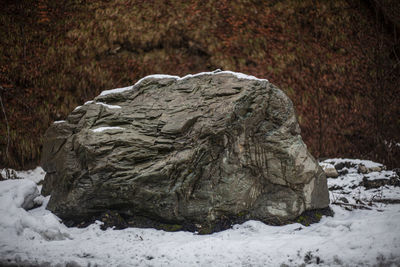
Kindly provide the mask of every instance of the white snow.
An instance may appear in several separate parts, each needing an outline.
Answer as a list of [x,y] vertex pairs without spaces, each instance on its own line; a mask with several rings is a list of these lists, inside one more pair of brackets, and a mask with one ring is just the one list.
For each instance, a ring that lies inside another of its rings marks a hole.
[[368,168],[379,167],[383,167],[383,165],[381,164],[366,160],[348,159],[329,159],[320,163],[321,167],[331,166],[333,169],[335,164],[346,162],[352,163],[356,165],[349,168],[345,167],[341,170],[348,173],[337,178],[328,180],[328,187],[334,187],[332,186],[342,187],[347,192],[353,191],[352,187],[356,187],[362,182],[364,177],[368,180],[391,179],[389,178],[397,175],[392,171],[388,171],[384,170],[379,172],[371,172],[367,174],[362,174],[358,172],[357,166],[361,164]]
[[369,180],[375,180],[384,179],[388,179],[394,175],[394,172],[392,171],[388,171],[384,170],[384,171],[377,172],[377,171],[366,174],[365,177]]
[[[84,105],[93,104],[91,103],[102,105],[108,108],[113,109],[117,109],[121,108],[120,106],[116,105],[111,105],[101,102],[97,102],[93,101],[95,100],[85,101]],[[104,91],[101,93],[105,92],[107,93],[105,94],[110,94],[106,92],[108,91],[110,91],[117,90],[114,92],[122,92],[121,89],[125,89],[123,88],[118,88],[116,89]],[[79,109],[83,106],[80,105],[75,108],[74,111]],[[56,121],[53,123],[61,123],[66,121],[62,120],[60,121]],[[127,86],[126,88],[128,88]]]
[[364,160],[340,159],[329,159],[320,163],[320,165],[324,165],[328,162],[336,162],[333,164],[348,162],[353,164],[357,164],[356,166],[349,168],[345,167],[340,171],[345,171],[348,173],[333,179],[328,179],[328,188],[338,188],[335,190],[331,190],[331,201],[335,201],[342,197],[346,197],[350,204],[357,204],[357,202],[363,202],[368,203],[372,200],[399,199],[400,201],[400,189],[391,185],[387,185],[374,189],[367,190],[364,186],[359,186],[364,178],[369,181],[380,180],[388,180],[393,177],[397,176],[395,172],[390,170],[383,170],[379,172],[376,171],[365,174],[358,173],[358,170],[357,165],[363,164],[365,166],[369,168],[378,167],[383,167],[383,165],[375,162]]
[[223,71],[215,70],[217,71],[209,72],[203,72],[195,74],[189,74],[183,77],[176,76],[163,74],[155,74],[146,76],[138,81],[132,86],[125,87],[102,91],[99,96],[104,96],[109,94],[118,93],[119,93],[131,90],[145,80],[150,79],[160,79],[167,78],[179,80],[183,80],[189,78],[196,77],[204,75],[214,75],[227,74],[231,74],[235,76],[240,79],[254,80],[265,81],[269,81],[266,79],[260,79],[254,76],[248,75],[242,73],[230,71]]
[[55,121],[52,123],[57,124],[64,123],[67,121],[63,120],[58,120],[60,121]]
[[331,158],[333,159],[328,159],[322,162],[325,163],[329,163],[335,165],[338,163],[343,162],[349,162],[357,165],[362,164],[366,167],[369,168],[380,167],[384,166],[382,164],[374,162],[369,160],[351,159],[335,158]]
[[115,93],[119,93],[133,89],[133,86],[127,86],[129,87],[117,88],[109,90],[105,90],[100,93],[100,96],[104,96],[106,95]]
[[[0,259],[4,259],[3,255],[4,253],[3,248],[17,240],[20,242],[25,239],[34,239],[38,237],[43,240],[60,240],[69,236],[64,225],[60,224],[59,219],[48,211],[44,210],[44,204],[40,209],[44,211],[37,217],[34,213],[27,212],[23,207],[33,206],[34,202],[41,204],[44,200],[43,198],[35,199],[38,194],[38,189],[36,185],[33,181],[25,179],[19,179],[17,180],[7,180],[1,182],[0,193],[0,252]],[[31,178],[34,180],[39,178]]]
[[173,79],[181,79],[179,78],[181,77],[177,76],[162,74],[152,74],[154,75],[150,75],[143,77],[145,78],[142,78],[134,84],[134,86],[138,85],[145,80],[150,79],[164,79],[168,78]]
[[[199,235],[188,232],[168,232],[152,229],[131,228],[122,230],[100,230],[100,221],[85,228],[68,228],[59,222],[56,216],[45,209],[48,199],[47,197],[41,207],[28,211],[21,208],[21,203],[26,195],[34,190],[35,184],[25,179],[0,182],[0,266],[2,262],[34,264],[43,264],[64,266],[69,263],[79,266],[262,266],[297,266],[303,265],[316,266],[318,262],[323,266],[399,266],[400,258],[400,204],[373,203],[368,210],[357,209],[347,210],[345,206],[331,205],[335,215],[331,217],[323,217],[320,222],[307,227],[296,223],[284,226],[269,226],[257,221],[249,221],[240,225],[236,225],[231,229],[209,235]],[[347,197],[350,203],[356,204],[356,197],[361,202],[376,195],[378,190],[384,198],[388,195],[400,197],[400,187],[387,187],[370,190],[363,189],[362,194],[358,195],[360,187],[352,189],[348,185],[356,185],[360,180],[354,168],[349,168],[349,173],[327,181],[331,185],[341,185],[345,188],[331,191],[335,197]],[[375,174],[385,178],[389,173],[383,171]],[[30,176],[44,175],[40,172],[31,171]],[[31,177],[34,181],[42,179]]]
[[325,170],[326,169],[330,169],[334,168],[334,165],[330,164],[331,163],[321,162],[319,165]]
[[195,74],[189,74],[185,76],[180,78],[178,76],[178,80],[183,80],[189,78],[196,77],[204,75],[214,75],[227,74],[231,74],[235,76],[240,79],[254,80],[265,81],[269,81],[266,79],[260,79],[254,76],[248,75],[242,73],[229,71],[215,71],[211,72],[203,72]]
[[115,105],[111,105],[101,102],[95,102],[95,104],[98,104],[106,107],[112,109],[120,109],[121,107],[122,106]]
[[101,132],[111,130],[122,130],[125,128],[119,127],[101,127],[91,130],[93,132]]
[[[42,180],[44,179],[46,173],[45,172],[41,167],[36,167],[35,169],[24,171],[19,171],[17,172],[11,169],[8,170],[14,173],[13,174],[17,177],[13,177],[15,178],[22,179],[27,179],[32,181],[36,183],[38,183]],[[6,172],[6,168],[5,168],[0,171],[0,172],[5,179],[7,176]]]

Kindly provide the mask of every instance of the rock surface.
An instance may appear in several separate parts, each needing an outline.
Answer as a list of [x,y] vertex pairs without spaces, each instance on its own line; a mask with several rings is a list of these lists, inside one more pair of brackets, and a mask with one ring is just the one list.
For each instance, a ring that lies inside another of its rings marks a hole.
[[164,224],[175,225],[192,225],[194,230],[204,229],[215,230],[217,224],[241,220],[254,219],[274,224],[285,223],[295,218],[305,211],[328,207],[329,197],[325,174],[308,151],[300,136],[300,130],[292,103],[284,93],[266,80],[227,71],[216,71],[182,77],[159,75],[147,76],[131,87],[105,91],[93,100],[74,110],[65,121],[56,122],[47,130],[42,155],[42,166],[47,173],[41,193],[52,195],[47,208],[65,220],[81,221],[111,210],[132,221],[136,218],[143,218]]

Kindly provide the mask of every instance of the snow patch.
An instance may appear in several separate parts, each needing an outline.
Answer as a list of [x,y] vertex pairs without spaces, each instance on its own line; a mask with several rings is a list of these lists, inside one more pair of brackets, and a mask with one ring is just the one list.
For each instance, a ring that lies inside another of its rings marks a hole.
[[52,122],[55,124],[59,124],[67,122],[64,120],[58,120],[60,121],[56,121]]
[[320,162],[319,164],[323,170],[328,169],[335,168],[333,167],[335,166],[330,163],[324,162]]
[[[29,233],[39,236],[46,240],[62,240],[69,236],[65,231],[66,227],[60,224],[59,219],[54,215],[49,212],[43,216],[35,216],[25,210],[24,208],[28,208],[33,206],[35,197],[39,194],[37,186],[33,181],[25,179],[20,179],[16,180],[9,180],[0,182],[0,240],[0,245],[7,246],[8,242],[12,242],[19,237],[22,237]],[[2,258],[0,252],[0,258]]]
[[44,179],[46,172],[40,167],[36,167],[36,168],[31,170],[25,171],[18,171],[16,172],[17,176],[23,179],[27,179],[32,181],[37,184],[38,183]]
[[230,71],[225,71],[215,70],[217,71],[209,72],[203,72],[195,74],[189,74],[183,77],[176,76],[163,74],[155,74],[146,76],[142,78],[138,81],[132,86],[125,87],[102,91],[99,96],[104,96],[109,94],[118,93],[119,93],[131,90],[136,86],[148,79],[162,79],[167,78],[171,79],[182,80],[195,77],[206,75],[211,75],[230,74],[235,76],[239,79],[253,80],[264,81],[269,81],[266,79],[261,79],[254,76],[248,75],[242,73]]
[[120,93],[133,89],[133,86],[127,86],[129,87],[117,88],[109,90],[105,90],[100,93],[100,96],[103,96],[116,93]]
[[348,162],[353,163],[351,164],[358,165],[363,164],[364,166],[368,168],[381,167],[383,166],[383,164],[378,163],[368,160],[352,159],[334,158],[332,159],[328,159],[323,161],[322,163],[329,163],[335,165],[339,163]]
[[119,127],[101,127],[91,130],[93,132],[101,132],[111,130],[122,130],[125,128]]
[[[112,105],[101,102],[96,102],[92,100],[89,101],[85,102],[84,105],[93,104],[98,104],[106,107],[112,109],[119,109],[122,107],[117,105]],[[76,110],[82,107],[83,106],[78,106],[73,110]],[[62,122],[66,122],[64,121],[59,121],[60,123]],[[55,121],[54,123],[56,123]]]
[[[209,235],[200,235],[188,232],[168,232],[152,229],[129,228],[122,230],[107,229],[103,232],[100,228],[101,222],[97,222],[85,228],[68,228],[61,224],[56,216],[45,209],[50,197],[41,197],[43,206],[27,211],[21,207],[28,195],[35,191],[36,184],[23,178],[22,180],[0,181],[0,264],[24,262],[40,265],[42,263],[52,266],[59,264],[63,266],[70,262],[82,266],[270,266],[299,266],[306,265],[315,266],[319,264],[323,266],[397,266],[400,261],[400,205],[374,202],[366,209],[348,209],[344,206],[330,205],[334,212],[334,217],[323,217],[320,222],[307,227],[297,223],[283,226],[270,226],[258,221],[248,221],[239,225],[234,225],[231,229]],[[339,198],[346,197],[351,205],[359,205],[369,199],[384,198],[400,199],[400,187],[386,186],[370,190],[358,186],[357,182],[362,181],[362,174],[357,174],[357,167],[350,167],[336,179],[328,179],[329,185],[342,185],[343,189],[331,190],[331,202],[335,201]],[[380,178],[396,174],[390,170],[365,174]],[[32,176],[44,175],[35,171],[27,171]],[[30,180],[40,180],[31,176]],[[343,159],[345,163],[351,160]]]
[[152,74],[154,75],[150,75],[143,77],[145,78],[142,78],[138,81],[136,82],[134,86],[138,85],[145,80],[150,79],[168,79],[166,78],[173,79],[181,79],[179,78],[181,77],[177,76],[162,74]]
[[[358,166],[362,164],[371,168],[378,167],[382,168],[384,166],[381,164],[366,160],[352,159],[329,159],[319,164],[323,166],[327,162],[334,162],[335,165],[341,163],[351,163],[355,165],[351,167],[343,167],[339,172],[345,173],[336,178],[327,180],[328,186],[330,190],[330,196],[331,202],[339,201],[341,198],[345,198],[352,205],[357,205],[360,203],[367,203],[371,204],[372,201],[385,202],[385,200],[396,199],[400,202],[400,188],[387,184],[377,188],[367,189],[361,185],[364,181],[368,182],[369,181],[384,180],[387,182],[391,179],[399,179],[397,173],[391,170],[374,171],[369,173],[363,174],[358,171]],[[379,208],[384,207],[386,204],[380,204]]]
[[0,171],[0,172],[4,179],[5,178],[7,179],[8,178],[7,171],[9,171],[14,177],[11,178],[16,179],[27,179],[32,181],[36,184],[45,179],[44,178],[46,173],[45,172],[41,167],[36,167],[35,169],[24,171],[15,171],[11,169],[7,169],[5,168]]
[[95,102],[95,104],[98,104],[106,107],[112,109],[120,109],[121,107],[122,106],[115,105],[111,105],[101,102]]
[[177,79],[180,80],[184,80],[184,79],[196,77],[206,75],[213,75],[226,74],[230,74],[235,76],[239,79],[253,80],[264,81],[269,81],[266,79],[261,79],[254,76],[248,75],[242,73],[230,71],[225,71],[215,70],[217,71],[209,72],[203,72],[195,74],[189,74],[183,77]]

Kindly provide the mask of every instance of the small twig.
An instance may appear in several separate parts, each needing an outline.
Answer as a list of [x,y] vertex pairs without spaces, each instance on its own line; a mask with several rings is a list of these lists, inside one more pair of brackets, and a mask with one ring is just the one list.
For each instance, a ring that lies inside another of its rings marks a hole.
[[341,206],[345,206],[352,207],[358,209],[362,209],[371,210],[373,209],[369,207],[364,205],[360,205],[347,203],[341,202],[333,202],[332,204]]
[[330,191],[331,194],[333,199],[332,200],[331,202],[332,204],[337,202],[338,200],[338,196],[334,194],[336,193]]
[[[7,159],[9,159],[9,154],[8,149],[9,151],[10,137],[10,130],[8,121],[5,110],[2,99],[1,94],[0,97],[0,102],[5,119],[7,130],[7,138],[6,155]],[[1,86],[0,87],[0,88],[3,92],[4,88]]]
[[400,204],[400,199],[388,198],[384,198],[386,199],[378,199],[374,201],[376,202],[386,204]]

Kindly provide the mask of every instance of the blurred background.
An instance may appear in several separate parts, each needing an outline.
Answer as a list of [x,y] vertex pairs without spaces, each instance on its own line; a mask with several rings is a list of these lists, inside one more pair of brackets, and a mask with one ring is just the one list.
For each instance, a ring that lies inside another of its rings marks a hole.
[[77,106],[94,97],[103,90],[131,85],[144,76],[156,73],[182,75],[218,69],[237,71],[267,79],[285,91],[295,104],[303,138],[309,149],[316,158],[337,157],[349,157],[375,160],[391,167],[400,167],[400,0],[293,0],[281,1],[221,0],[217,1],[203,0],[194,1],[156,0],[86,0],[0,0],[0,166],[21,169],[33,168],[39,164],[44,132],[53,121],[64,119]]

